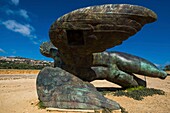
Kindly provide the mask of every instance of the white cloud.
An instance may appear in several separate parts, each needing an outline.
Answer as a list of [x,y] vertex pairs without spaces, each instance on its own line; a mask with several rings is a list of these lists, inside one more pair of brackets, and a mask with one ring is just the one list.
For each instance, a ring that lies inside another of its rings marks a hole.
[[34,29],[31,25],[27,24],[21,24],[17,22],[14,20],[8,20],[1,23],[8,29],[14,32],[16,32],[22,34],[24,36],[32,38],[36,38],[36,36],[32,35],[32,32],[34,32]]
[[38,45],[39,43],[35,41],[33,41],[33,44]]
[[0,53],[7,53],[2,49],[0,48]]
[[23,9],[20,9],[18,13],[19,15],[27,19],[29,18],[27,11]]
[[10,9],[8,9],[4,12],[6,12],[6,14],[11,15],[9,14],[14,14],[14,11]]
[[14,15],[18,15],[26,19],[29,19],[29,16],[27,11],[23,9],[18,10],[20,11],[16,11],[9,9],[8,9],[5,11],[7,15],[12,15],[10,14]]
[[14,5],[18,5],[19,4],[19,0],[11,0],[11,1]]

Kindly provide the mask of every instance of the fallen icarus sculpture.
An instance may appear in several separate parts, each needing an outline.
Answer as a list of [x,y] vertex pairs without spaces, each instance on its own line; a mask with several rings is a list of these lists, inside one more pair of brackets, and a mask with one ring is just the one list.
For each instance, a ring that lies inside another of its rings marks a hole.
[[106,49],[119,45],[125,40],[131,36],[137,33],[145,24],[149,23],[154,22],[157,18],[156,14],[152,11],[146,8],[139,6],[124,4],[109,4],[107,5],[93,6],[80,9],[76,10],[65,15],[56,20],[52,25],[49,31],[50,38],[51,42],[45,42],[40,46],[40,50],[43,55],[54,59],[54,68],[50,67],[43,68],[39,74],[37,78],[37,90],[38,96],[40,101],[42,101],[45,107],[50,107],[66,109],[103,109],[116,110],[120,109],[120,105],[114,101],[107,99],[97,91],[93,85],[88,82],[95,80],[100,80],[105,79],[109,81],[117,84],[125,88],[139,86],[146,86],[146,81],[143,80],[135,76],[134,74],[138,74],[151,77],[155,77],[165,79],[168,73],[158,69],[155,65],[148,61],[142,58],[125,53],[117,52],[105,52]]

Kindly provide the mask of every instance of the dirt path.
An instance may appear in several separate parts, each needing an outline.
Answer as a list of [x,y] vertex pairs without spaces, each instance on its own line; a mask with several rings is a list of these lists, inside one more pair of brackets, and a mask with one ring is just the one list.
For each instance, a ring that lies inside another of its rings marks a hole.
[[[36,91],[36,75],[0,75],[0,113],[46,113],[46,110],[39,109],[36,105],[38,101]],[[116,101],[128,111],[128,113],[169,113],[170,111],[170,77],[168,77],[164,80],[157,79],[147,77],[148,88],[149,87],[150,87],[163,90],[166,92],[166,95],[157,95],[146,97],[141,101],[134,100],[134,99],[123,96],[124,97],[117,97],[107,93],[106,97],[112,99]],[[94,81],[93,84],[98,87],[120,87],[116,85],[106,81]]]

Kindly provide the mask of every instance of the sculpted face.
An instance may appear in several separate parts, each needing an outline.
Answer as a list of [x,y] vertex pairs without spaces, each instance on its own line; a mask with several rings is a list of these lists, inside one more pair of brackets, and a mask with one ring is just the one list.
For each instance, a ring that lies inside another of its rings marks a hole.
[[50,51],[52,49],[58,49],[55,47],[54,46],[51,42],[43,42],[40,47],[40,50],[41,54],[47,57],[52,57],[53,58]]

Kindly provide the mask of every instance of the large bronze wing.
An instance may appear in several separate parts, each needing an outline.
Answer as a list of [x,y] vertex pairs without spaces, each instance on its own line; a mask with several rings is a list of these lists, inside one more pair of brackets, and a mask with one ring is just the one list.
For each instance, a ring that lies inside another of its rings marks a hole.
[[105,5],[93,6],[79,9],[71,12],[57,19],[52,25],[49,31],[50,39],[54,46],[58,48],[61,52],[73,54],[87,55],[96,52],[101,52],[107,49],[121,44],[122,42],[138,32],[145,24],[153,22],[157,19],[157,15],[152,11],[151,10],[141,6],[125,4],[109,4]]

